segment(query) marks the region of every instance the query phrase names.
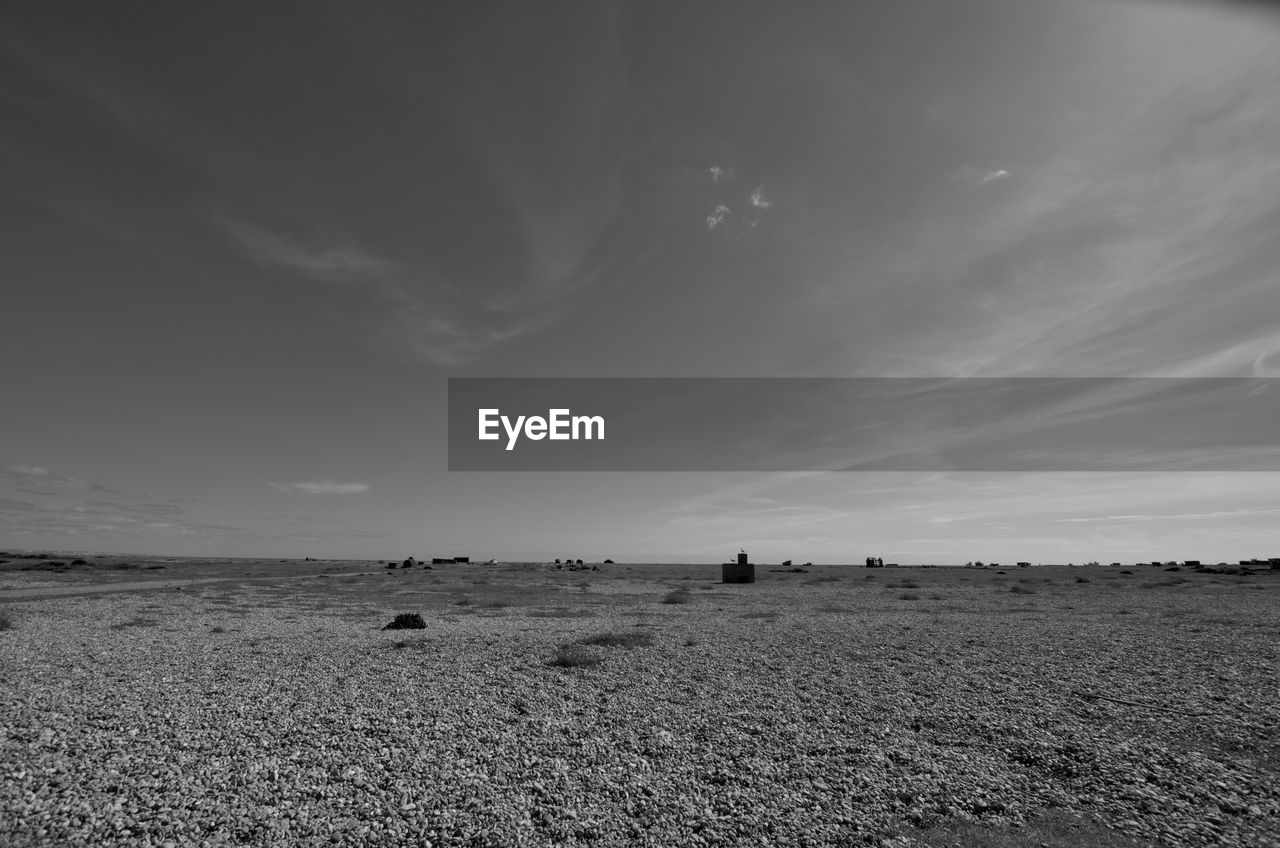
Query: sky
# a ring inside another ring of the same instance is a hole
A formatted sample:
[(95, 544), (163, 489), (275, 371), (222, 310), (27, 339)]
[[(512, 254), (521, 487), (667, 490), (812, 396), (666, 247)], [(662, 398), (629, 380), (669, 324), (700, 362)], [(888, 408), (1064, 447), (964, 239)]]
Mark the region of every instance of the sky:
[(1280, 377), (1280, 16), (1260, 4), (1153, 0), (941, 0), (849, 2), (535, 2), (113, 4), (16, 0), (0, 10), (0, 547), (166, 555), (367, 558), (468, 554), (475, 558), (721, 562), (742, 546), (757, 560), (938, 562), (1234, 559), (1280, 556), (1280, 474), (1270, 471), (465, 472), (448, 471), (447, 380), (454, 377)]

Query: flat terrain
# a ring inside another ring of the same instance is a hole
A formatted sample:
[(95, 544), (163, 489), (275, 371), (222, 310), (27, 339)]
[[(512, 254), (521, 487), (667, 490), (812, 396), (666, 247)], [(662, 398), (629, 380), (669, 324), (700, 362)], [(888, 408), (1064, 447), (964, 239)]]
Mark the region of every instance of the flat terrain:
[[(33, 561), (19, 558), (0, 567), (0, 725), (0, 846), (641, 845), (1280, 846), (1280, 573), (1212, 574), (1151, 568), (883, 568), (819, 566), (792, 572), (758, 564), (755, 584), (720, 585), (718, 565), (600, 565), (598, 571), (560, 569), (544, 563), (471, 564), (388, 570), (378, 563), (151, 560), (104, 560), (24, 571)], [(420, 613), (424, 629), (382, 630), (399, 613)]]

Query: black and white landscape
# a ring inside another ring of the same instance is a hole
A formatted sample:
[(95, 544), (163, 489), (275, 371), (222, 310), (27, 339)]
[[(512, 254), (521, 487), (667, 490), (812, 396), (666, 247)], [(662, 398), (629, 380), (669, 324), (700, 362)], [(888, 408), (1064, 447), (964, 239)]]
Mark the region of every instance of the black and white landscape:
[[(1198, 0), (888, 0), (152, 4), (12, 1), (0, 11), (0, 846), (486, 845), (1280, 846), (1280, 427), (1280, 14), (1263, 4)], [(754, 566), (752, 583), (721, 569), (740, 549)]]

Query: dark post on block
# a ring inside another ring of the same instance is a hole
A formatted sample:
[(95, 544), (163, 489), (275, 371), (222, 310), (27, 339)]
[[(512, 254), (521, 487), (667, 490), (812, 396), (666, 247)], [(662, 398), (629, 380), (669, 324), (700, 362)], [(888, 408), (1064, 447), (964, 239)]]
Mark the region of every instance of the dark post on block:
[(755, 577), (754, 564), (748, 562), (748, 555), (744, 552), (740, 552), (737, 556), (737, 562), (722, 564), (722, 583), (755, 583)]

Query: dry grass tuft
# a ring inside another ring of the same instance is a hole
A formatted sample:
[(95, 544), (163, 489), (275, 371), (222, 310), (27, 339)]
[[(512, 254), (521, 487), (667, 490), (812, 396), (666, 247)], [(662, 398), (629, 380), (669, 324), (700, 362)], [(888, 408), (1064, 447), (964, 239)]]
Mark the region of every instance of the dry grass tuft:
[(1138, 841), (1085, 818), (1064, 813), (1050, 812), (1017, 828), (1002, 827), (973, 823), (956, 822), (942, 825), (913, 834), (921, 844), (938, 848), (1145, 848), (1150, 844)]
[(596, 634), (579, 640), (579, 644), (592, 646), (633, 648), (638, 647), (647, 647), (654, 644), (654, 637), (652, 633), (641, 631), (630, 631), (628, 632), (613, 632)]
[(397, 615), (393, 620), (382, 628), (384, 630), (423, 629), (427, 626), (421, 615), (417, 613), (402, 613)]
[(554, 667), (571, 668), (590, 668), (600, 665), (602, 659), (582, 645), (578, 644), (559, 645), (556, 655), (548, 664)]

